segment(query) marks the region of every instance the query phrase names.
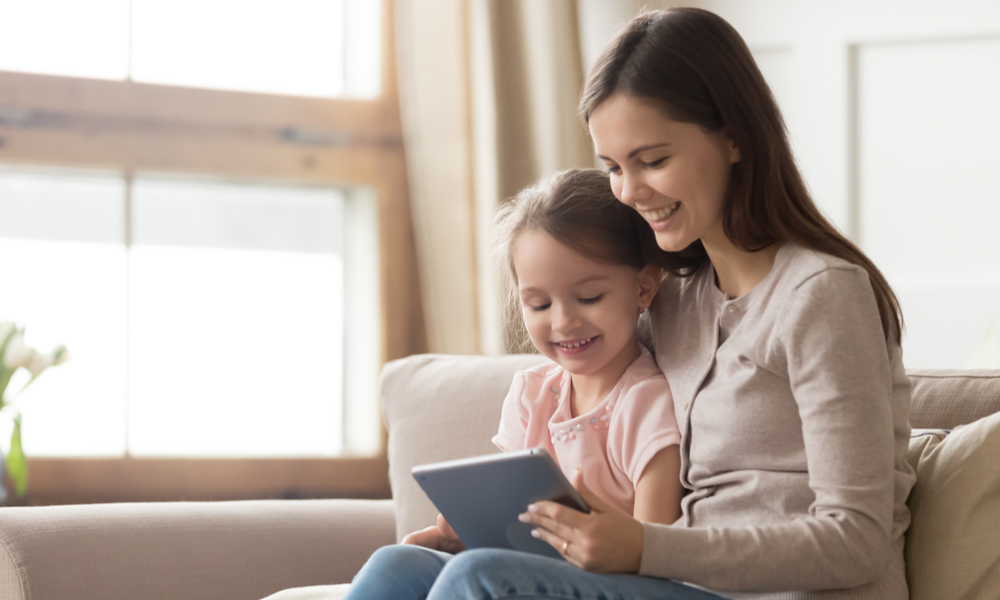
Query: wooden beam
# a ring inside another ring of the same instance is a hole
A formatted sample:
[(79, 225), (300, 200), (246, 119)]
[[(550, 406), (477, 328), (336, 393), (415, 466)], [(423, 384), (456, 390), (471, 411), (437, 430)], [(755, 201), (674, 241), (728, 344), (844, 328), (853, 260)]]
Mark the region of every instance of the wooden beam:
[(395, 94), (374, 100), (360, 100), (329, 98), (314, 98), (148, 84), (0, 71), (0, 118), (10, 121), (29, 116), (31, 112), (60, 114), (72, 117), (101, 117), (111, 120), (145, 123), (185, 123), (210, 127), (282, 129), (293, 125), (305, 129), (357, 131), (373, 134), (396, 134), (400, 129), (398, 110), (394, 107)]
[(137, 171), (186, 173), (265, 179), (269, 178), (337, 185), (377, 184), (383, 177), (385, 160), (401, 160), (403, 150), (397, 145), (367, 145), (340, 147), (283, 143), (279, 140), (248, 136), (238, 137), (215, 135), (210, 132), (162, 131), (155, 134), (132, 131), (87, 132), (52, 129), (13, 129), (0, 127), (0, 162), (6, 163), (117, 169)]
[(8, 495), (8, 504), (42, 505), (110, 502), (185, 501), (296, 498), (389, 498), (388, 462), (384, 456), (370, 458), (314, 459), (227, 459), (149, 458), (28, 458), (30, 479), (28, 496), (23, 500)]

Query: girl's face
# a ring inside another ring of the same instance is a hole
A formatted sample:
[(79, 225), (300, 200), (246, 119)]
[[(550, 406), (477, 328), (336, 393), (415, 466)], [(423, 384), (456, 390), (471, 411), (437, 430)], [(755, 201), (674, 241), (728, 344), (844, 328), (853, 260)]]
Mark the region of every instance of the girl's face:
[(563, 245), (544, 232), (535, 230), (521, 233), (516, 242), (512, 255), (524, 321), (532, 342), (540, 352), (575, 375), (599, 375), (603, 373), (617, 373), (615, 381), (635, 357), (635, 331), (640, 308), (649, 307), (659, 283), (659, 270), (652, 266), (639, 271), (628, 266), (610, 265), (594, 261)]
[(654, 230), (658, 244), (664, 251), (681, 251), (699, 238), (708, 246), (725, 242), (722, 213), (732, 165), (740, 160), (739, 150), (724, 133), (706, 133), (701, 126), (672, 120), (652, 103), (616, 93), (594, 109), (590, 115), (589, 126), (598, 156), (608, 167), (614, 193), (619, 200), (638, 211)]

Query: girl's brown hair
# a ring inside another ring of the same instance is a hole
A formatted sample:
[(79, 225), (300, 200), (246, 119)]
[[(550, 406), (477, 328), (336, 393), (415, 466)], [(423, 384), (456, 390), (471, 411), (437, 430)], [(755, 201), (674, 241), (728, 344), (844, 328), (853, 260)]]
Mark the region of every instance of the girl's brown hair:
[(510, 352), (535, 351), (524, 331), (517, 285), (517, 276), (512, 260), (514, 249), (522, 233), (541, 230), (565, 246), (594, 261), (642, 269), (647, 265), (666, 266), (667, 254), (658, 247), (653, 232), (638, 213), (617, 200), (613, 193), (608, 175), (600, 169), (568, 169), (549, 176), (523, 190), (500, 206), (494, 220), (493, 245), (504, 311), (505, 345)]
[[(729, 23), (709, 11), (691, 8), (676, 8), (660, 11), (644, 12), (625, 25), (605, 48), (591, 69), (580, 104), (580, 112), (587, 121), (594, 109), (615, 93), (652, 101), (664, 109), (670, 119), (699, 125), (708, 132), (725, 131), (739, 149), (741, 158), (731, 171), (723, 218), (724, 231), (733, 243), (747, 251), (761, 250), (777, 242), (790, 241), (846, 260), (867, 270), (875, 294), (885, 336), (899, 339), (903, 323), (899, 302), (885, 278), (866, 255), (834, 227), (815, 205), (794, 162), (781, 113), (745, 42)], [(708, 258), (701, 241), (697, 241), (683, 251), (669, 254), (667, 271), (684, 277), (694, 273)]]

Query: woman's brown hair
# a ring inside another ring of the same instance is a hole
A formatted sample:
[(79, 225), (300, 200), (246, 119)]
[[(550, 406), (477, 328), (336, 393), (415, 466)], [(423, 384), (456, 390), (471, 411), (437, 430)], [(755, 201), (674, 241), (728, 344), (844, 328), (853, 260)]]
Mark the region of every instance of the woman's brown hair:
[[(780, 111), (745, 42), (729, 23), (709, 11), (691, 8), (678, 8), (642, 13), (624, 26), (604, 49), (590, 72), (580, 104), (580, 112), (587, 121), (595, 108), (616, 93), (655, 102), (673, 120), (696, 124), (709, 132), (725, 131), (739, 149), (741, 160), (733, 165), (723, 215), (724, 231), (733, 243), (747, 251), (761, 250), (777, 242), (790, 241), (846, 260), (867, 270), (875, 294), (885, 336), (899, 339), (903, 323), (899, 302), (885, 278), (867, 256), (832, 225), (814, 203), (795, 164)], [(701, 241), (697, 241), (683, 251), (669, 254), (667, 270), (678, 276), (692, 275), (708, 258)]]
[(494, 220), (493, 239), (494, 256), (499, 277), (502, 300), (505, 346), (511, 352), (534, 352), (524, 329), (517, 286), (517, 276), (512, 259), (515, 246), (523, 232), (542, 231), (565, 246), (586, 257), (597, 262), (641, 269), (648, 265), (663, 267), (666, 254), (657, 246), (654, 234), (639, 214), (617, 200), (613, 193), (607, 172), (597, 169), (568, 169), (553, 174), (526, 188), (500, 206)]

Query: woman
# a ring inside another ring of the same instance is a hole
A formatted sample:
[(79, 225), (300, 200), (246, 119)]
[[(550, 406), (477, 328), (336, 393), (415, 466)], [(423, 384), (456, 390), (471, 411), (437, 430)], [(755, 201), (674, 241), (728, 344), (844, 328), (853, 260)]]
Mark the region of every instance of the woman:
[[(607, 165), (614, 194), (648, 221), (661, 248), (669, 254), (670, 270), (649, 312), (655, 355), (671, 386), (681, 433), (681, 480), (687, 490), (681, 519), (672, 526), (642, 523), (600, 501), (579, 478), (576, 483), (594, 510), (586, 515), (549, 502), (531, 506), (524, 516), (572, 565), (496, 550), (463, 552), (428, 571), (429, 598), (557, 597), (688, 598), (723, 597), (902, 600), (908, 597), (903, 561), (903, 534), (910, 520), (905, 501), (915, 478), (906, 461), (910, 389), (901, 360), (899, 303), (877, 268), (823, 217), (809, 196), (792, 158), (780, 113), (744, 42), (726, 21), (697, 8), (644, 13), (625, 26), (603, 52), (589, 76), (581, 104), (599, 156)], [(447, 540), (452, 533), (445, 527), (435, 539)], [(711, 592), (673, 582), (688, 582)]]

